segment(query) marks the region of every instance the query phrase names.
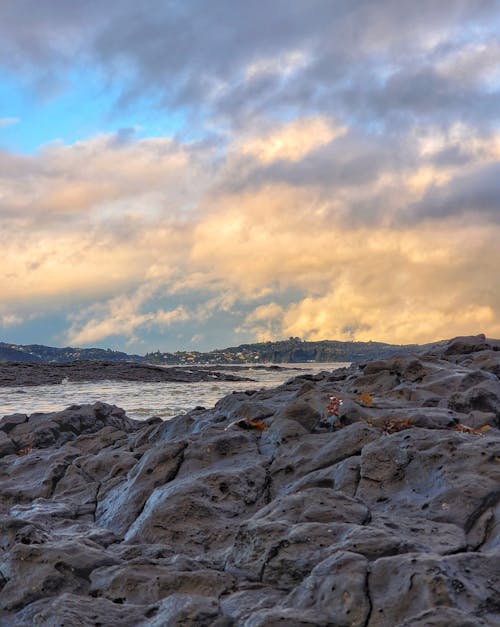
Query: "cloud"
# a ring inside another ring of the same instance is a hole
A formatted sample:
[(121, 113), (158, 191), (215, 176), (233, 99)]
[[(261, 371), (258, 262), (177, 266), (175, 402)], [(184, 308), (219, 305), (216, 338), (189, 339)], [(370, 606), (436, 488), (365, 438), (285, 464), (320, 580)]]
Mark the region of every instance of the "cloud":
[[(27, 156), (0, 149), (0, 286), (5, 312), (73, 308), (66, 337), (76, 343), (104, 342), (113, 337), (140, 338), (175, 326), (210, 343), (217, 328), (232, 325), (243, 337), (269, 339), (283, 335), (410, 341), (427, 341), (456, 333), (499, 333), (498, 267), (500, 148), (497, 114), (500, 103), (498, 64), (498, 3), (493, 0), (473, 2), (330, 0), (237, 3), (227, 0), (140, 4), (128, 0), (78, 3), (5, 0), (0, 10), (0, 67), (37, 96), (56, 100), (80, 73), (118, 96), (114, 108), (130, 111), (130, 125), (115, 133), (99, 133), (72, 144), (52, 143)], [(141, 139), (133, 117), (145, 101), (151, 109), (156, 131)], [(175, 137), (163, 136), (159, 129), (180, 113), (185, 125)]]
[(9, 310), (4, 308), (0, 308), (0, 327), (6, 329), (14, 327), (18, 327), (39, 317), (40, 313), (35, 311), (23, 310)]
[[(499, 335), (500, 297), (495, 287), (500, 255), (496, 242), (500, 234), (500, 227), (473, 218), (464, 220), (447, 216), (407, 227), (348, 228), (328, 223), (311, 211), (308, 222), (298, 219), (298, 213), (289, 196), (282, 193), (279, 202), (262, 204), (264, 198), (257, 195), (253, 199), (256, 209), (252, 212), (242, 203), (232, 202), (242, 211), (233, 217), (230, 212), (218, 216), (219, 220), (227, 225), (225, 229), (208, 228), (198, 239), (197, 255), (211, 261), (212, 272), (225, 276), (226, 282), (248, 299), (262, 285), (275, 285), (273, 299), (286, 288), (301, 291), (304, 296), (295, 302), (281, 303), (279, 307), (268, 305), (275, 315), (265, 319), (266, 308), (257, 308), (240, 329), (252, 330), (259, 339), (292, 335), (316, 339), (334, 338), (367, 340), (376, 338), (395, 342), (428, 341), (456, 334), (470, 333), (474, 329), (483, 329), (493, 335)], [(306, 202), (306, 197), (294, 198), (298, 204)], [(267, 189), (265, 197), (273, 198)]]
[(22, 324), (24, 321), (23, 317), (15, 313), (0, 313), (0, 326), (4, 327), (8, 327), (15, 326)]
[(172, 310), (157, 309), (152, 311), (143, 311), (144, 306), (152, 294), (152, 290), (148, 287), (137, 290), (133, 295), (124, 295), (111, 299), (102, 305), (92, 306), (74, 316), (72, 325), (68, 332), (68, 340), (72, 345), (92, 344), (113, 336), (119, 336), (135, 339), (135, 334), (142, 328), (158, 327), (161, 331), (174, 323), (183, 322), (189, 319), (189, 315), (185, 308), (180, 306)]
[[(153, 279), (155, 274), (170, 276), (176, 264), (181, 262), (182, 250), (189, 238), (188, 232), (191, 213), (210, 173), (201, 168), (196, 150), (189, 151), (168, 137), (117, 143), (113, 135), (102, 135), (71, 145), (49, 145), (33, 156), (22, 157), (5, 152), (0, 154), (0, 238), (3, 254), (0, 282), (4, 303), (55, 299), (77, 294), (80, 300), (117, 294), (135, 286), (146, 277)], [(165, 250), (169, 253), (167, 262), (162, 256)]]
[(14, 117), (8, 117), (6, 118), (0, 118), (0, 129), (15, 125), (19, 123), (21, 119)]
[[(195, 150), (190, 153), (175, 141), (167, 137), (145, 139), (134, 142), (117, 141), (117, 135), (107, 134), (94, 137), (71, 145), (49, 144), (34, 156), (20, 157), (6, 153), (0, 154), (2, 191), (3, 217), (20, 220), (42, 215), (44, 221), (55, 219), (60, 221), (85, 212), (86, 216), (95, 211), (105, 216), (124, 215), (124, 204), (128, 215), (140, 214), (143, 207), (147, 206), (149, 210), (173, 208), (179, 212), (193, 200), (189, 190), (195, 177), (200, 189), (205, 178), (196, 163), (197, 158)], [(29, 177), (30, 185), (22, 187), (19, 183), (24, 177)]]
[(245, 318), (241, 326), (236, 329), (238, 333), (250, 333), (259, 341), (271, 341), (282, 334), (283, 330), (283, 317), (285, 313), (285, 309), (276, 303), (270, 302), (271, 303), (259, 306), (250, 312)]
[(414, 218), (422, 218), (422, 216), (435, 217), (465, 213), (471, 213), (475, 215), (486, 214), (494, 221), (500, 222), (500, 161), (475, 168), (471, 172), (461, 173), (444, 184), (437, 186), (430, 186), (421, 201), (415, 208)]
[[(104, 9), (101, 3), (91, 0), (83, 5), (56, 0), (42, 6), (35, 0), (20, 3), (10, 0), (2, 2), (0, 26), (0, 63), (10, 70), (15, 67), (43, 91), (56, 83), (64, 89), (64, 78), (75, 66), (88, 67), (91, 62), (107, 80), (120, 87), (122, 105), (129, 105), (149, 94), (162, 106), (187, 108), (207, 124), (221, 119), (234, 127), (244, 120), (271, 110), (275, 115), (331, 113), (350, 119), (376, 115), (381, 123), (393, 122), (394, 115), (406, 117), (411, 124), (414, 114), (478, 116), (498, 105), (498, 86), (494, 86), (499, 16), (496, 0), (469, 2), (451, 0), (447, 3), (383, 0), (375, 4), (367, 0), (316, 0), (312, 3), (258, 0), (244, 5), (226, 0), (214, 0), (209, 4), (195, 0), (176, 5), (154, 2), (152, 6), (140, 6), (130, 0), (109, 0)], [(262, 15), (266, 15), (266, 27), (262, 28)]]
[(327, 120), (319, 117), (298, 119), (276, 128), (269, 129), (267, 133), (262, 132), (262, 128), (257, 134), (239, 140), (236, 145), (236, 151), (245, 156), (251, 156), (263, 164), (268, 164), (278, 161), (283, 161), (297, 162), (302, 160), (311, 152), (331, 142), (346, 133), (346, 128), (336, 128)]
[[(210, 329), (226, 316), (240, 335), (261, 340), (292, 335), (313, 338), (376, 339), (390, 341), (429, 341), (447, 335), (484, 330), (492, 334), (500, 332), (497, 282), (499, 225), (496, 210), (499, 151), (497, 134), (460, 126), (445, 132), (425, 126), (384, 142), (346, 126), (337, 138), (337, 127), (307, 117), (276, 127), (276, 137), (282, 138), (280, 149), (272, 158), (242, 148), (250, 136), (252, 146), (263, 147), (270, 128), (260, 121), (226, 140), (224, 161), (219, 159), (220, 150), (165, 138), (116, 142), (111, 136), (100, 136), (68, 146), (49, 146), (28, 158), (4, 153), (3, 208), (0, 216), (3, 257), (0, 285), (5, 306), (53, 307), (55, 303), (79, 303), (80, 313), (72, 315), (65, 339), (78, 344), (98, 343), (117, 336), (135, 340), (147, 332), (161, 334), (169, 326), (197, 325), (188, 336), (203, 335), (210, 341)], [(295, 153), (295, 137), (310, 128), (322, 130)], [(443, 152), (458, 146), (467, 159), (442, 159)]]

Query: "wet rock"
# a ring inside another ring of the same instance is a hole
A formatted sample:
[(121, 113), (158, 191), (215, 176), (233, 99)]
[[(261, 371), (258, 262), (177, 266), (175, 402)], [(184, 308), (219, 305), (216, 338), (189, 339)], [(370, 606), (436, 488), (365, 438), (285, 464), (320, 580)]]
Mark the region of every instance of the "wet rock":
[(147, 382), (176, 382), (223, 381), (251, 381), (251, 379), (216, 370), (209, 370), (205, 368), (162, 367), (153, 365), (128, 362), (82, 361), (62, 363), (20, 363), (8, 362), (0, 363), (0, 387), (60, 384), (64, 380), (75, 381), (101, 381), (105, 380)]
[(121, 472), (122, 481), (108, 491), (99, 501), (95, 514), (97, 523), (109, 529), (119, 535), (124, 535), (140, 515), (148, 499), (155, 488), (167, 484), (176, 476), (183, 459), (183, 452), (187, 443), (179, 442), (155, 447), (143, 455), (139, 461), (134, 458), (130, 471), (126, 474)]
[(154, 490), (146, 503), (143, 511), (130, 528), (125, 537), (128, 542), (159, 542), (177, 545), (183, 542), (186, 554), (191, 555), (203, 554), (208, 551), (219, 552), (230, 544), (237, 530), (235, 519), (245, 512), (246, 508), (257, 501), (263, 490), (265, 479), (265, 472), (259, 464), (230, 470), (208, 473), (200, 477), (170, 483)]
[(360, 422), (339, 430), (335, 433), (311, 435), (289, 442), (278, 451), (270, 467), (270, 472), (273, 480), (272, 487), (274, 495), (287, 490), (287, 486), (301, 478), (315, 471), (333, 466), (339, 462), (360, 454), (364, 446), (380, 437), (380, 432), (372, 426)]
[(255, 616), (260, 610), (267, 610), (279, 606), (285, 597), (285, 593), (272, 587), (261, 584), (252, 584), (247, 582), (244, 588), (220, 597), (220, 606), (225, 615), (232, 619), (237, 624), (245, 624), (245, 619), (251, 615)]
[(484, 334), (480, 334), (476, 336), (468, 336), (455, 338), (447, 343), (443, 351), (444, 356), (455, 355), (459, 355), (468, 354), (484, 350), (486, 347), (486, 339)]
[(314, 407), (313, 400), (310, 393), (308, 394), (301, 394), (302, 398), (299, 400), (289, 404), (279, 412), (278, 417), (294, 421), (300, 424), (306, 431), (310, 432), (315, 429), (323, 418), (323, 413)]
[(0, 419), (0, 430), (6, 433), (8, 433), (14, 428), (28, 421), (28, 416), (25, 414), (21, 414), (17, 413), (19, 414), (15, 414), (4, 416)]

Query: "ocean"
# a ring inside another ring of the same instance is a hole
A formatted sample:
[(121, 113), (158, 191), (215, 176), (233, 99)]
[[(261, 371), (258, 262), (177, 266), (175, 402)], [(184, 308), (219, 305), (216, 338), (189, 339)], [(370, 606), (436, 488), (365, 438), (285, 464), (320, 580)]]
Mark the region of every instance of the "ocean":
[(185, 413), (197, 406), (213, 407), (218, 400), (233, 391), (275, 387), (298, 375), (307, 373), (311, 374), (327, 370), (333, 370), (350, 365), (347, 363), (308, 363), (304, 364), (279, 364), (283, 369), (271, 370), (253, 368), (230, 371), (235, 374), (253, 379), (255, 381), (234, 382), (228, 381), (185, 383), (148, 383), (142, 382), (108, 381), (86, 383), (69, 381), (56, 385), (52, 385), (0, 388), (0, 417), (8, 414), (58, 411), (74, 404), (85, 404), (100, 401), (118, 406), (124, 409), (130, 418), (144, 420), (154, 416), (167, 420), (179, 414)]

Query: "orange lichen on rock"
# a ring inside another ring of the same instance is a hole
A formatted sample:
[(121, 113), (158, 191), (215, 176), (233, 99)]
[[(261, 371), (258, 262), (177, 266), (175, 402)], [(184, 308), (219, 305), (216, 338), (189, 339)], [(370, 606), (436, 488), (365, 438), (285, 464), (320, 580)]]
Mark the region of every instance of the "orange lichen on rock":
[(229, 424), (226, 430), (233, 426), (236, 426), (243, 429), (247, 430), (251, 429), (255, 429), (261, 432), (267, 428), (267, 424), (260, 420), (247, 418), (247, 419), (238, 420)]
[(360, 394), (357, 398), (356, 396), (356, 401), (364, 405), (364, 406), (371, 407), (373, 403), (373, 399), (371, 395), (369, 393), (365, 392), (366, 393)]

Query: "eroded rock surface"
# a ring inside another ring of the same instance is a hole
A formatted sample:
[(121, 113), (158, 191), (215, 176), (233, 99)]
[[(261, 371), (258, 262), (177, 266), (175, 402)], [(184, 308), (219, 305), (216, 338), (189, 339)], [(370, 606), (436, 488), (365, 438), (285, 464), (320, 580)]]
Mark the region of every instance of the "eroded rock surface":
[[(0, 420), (0, 625), (177, 626), (397, 626), (500, 626), (500, 343), (481, 336), (457, 339), (432, 347), (431, 351), (293, 379), (276, 389), (232, 393), (210, 410), (198, 409), (167, 422), (130, 420), (118, 407), (98, 403), (46, 414), (6, 416)], [(330, 396), (343, 400), (336, 415), (327, 415)]]

